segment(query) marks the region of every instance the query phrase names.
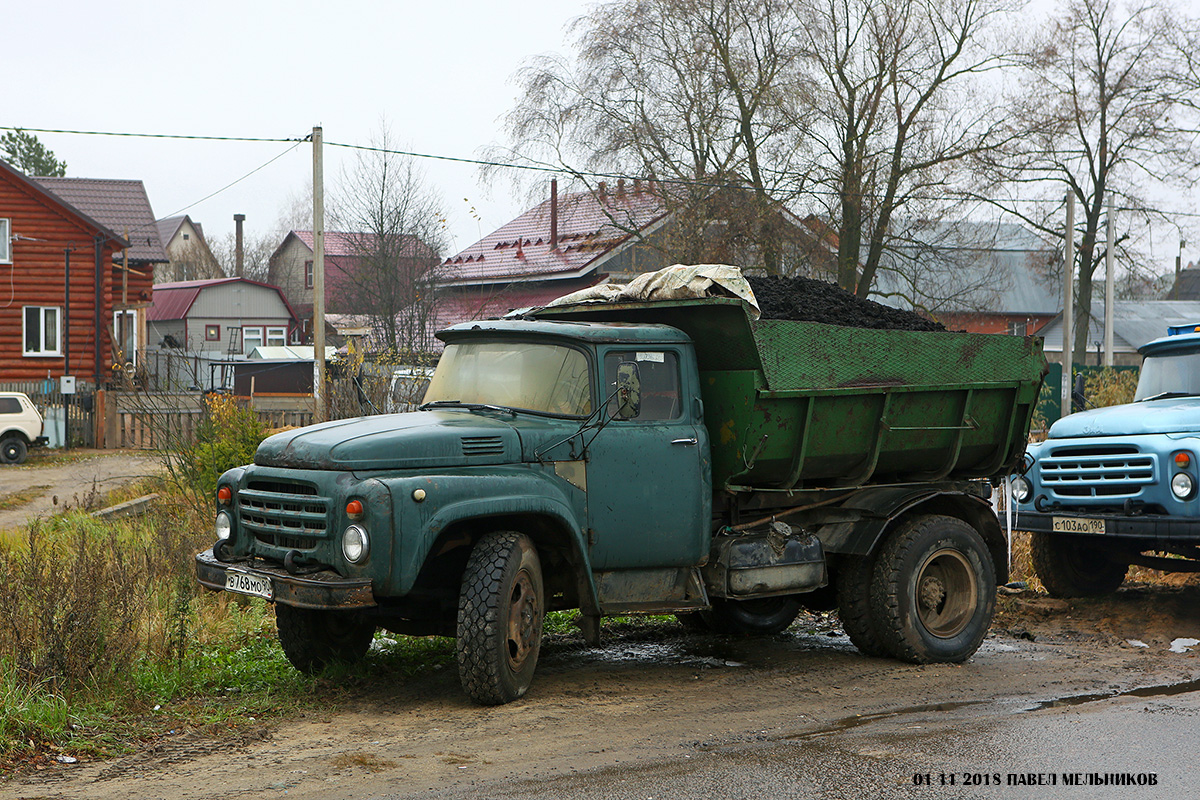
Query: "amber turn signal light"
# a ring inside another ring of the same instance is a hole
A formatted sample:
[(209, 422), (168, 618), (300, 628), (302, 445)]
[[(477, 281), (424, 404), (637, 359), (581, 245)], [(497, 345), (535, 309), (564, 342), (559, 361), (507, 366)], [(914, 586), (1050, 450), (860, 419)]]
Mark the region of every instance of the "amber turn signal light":
[(232, 498), (232, 491), (229, 486), (221, 486), (217, 491), (217, 499), (220, 504), (228, 506), (231, 502)]
[(364, 506), (360, 500), (355, 499), (349, 501), (346, 506), (346, 513), (349, 518), (353, 520), (358, 520), (362, 518), (364, 514)]
[(1181, 451), (1174, 454), (1174, 461), (1177, 466), (1182, 469), (1186, 468), (1190, 465), (1191, 459), (1189, 453)]

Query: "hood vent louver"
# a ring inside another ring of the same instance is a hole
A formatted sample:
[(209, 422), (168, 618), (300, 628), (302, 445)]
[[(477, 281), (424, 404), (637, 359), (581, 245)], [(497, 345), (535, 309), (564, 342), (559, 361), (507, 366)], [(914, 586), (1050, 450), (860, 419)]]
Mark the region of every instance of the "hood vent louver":
[(467, 457), (478, 456), (492, 456), (503, 455), (505, 450), (502, 436), (463, 436), (461, 442), (463, 455)]

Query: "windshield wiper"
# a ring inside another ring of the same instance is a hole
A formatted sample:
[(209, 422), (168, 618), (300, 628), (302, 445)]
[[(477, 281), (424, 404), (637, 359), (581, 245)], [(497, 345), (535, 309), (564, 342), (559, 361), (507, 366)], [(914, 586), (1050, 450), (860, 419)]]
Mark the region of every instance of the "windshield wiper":
[(435, 408), (464, 408), (470, 410), (487, 410), (510, 414), (516, 416), (516, 410), (506, 407), (489, 404), (464, 402), (459, 400), (438, 400), (425, 403), (419, 406), (417, 410), (425, 410)]
[(1177, 391), (1165, 391), (1142, 399), (1137, 402), (1146, 402), (1161, 399), (1181, 397), (1186, 397), (1197, 396), (1193, 393)]

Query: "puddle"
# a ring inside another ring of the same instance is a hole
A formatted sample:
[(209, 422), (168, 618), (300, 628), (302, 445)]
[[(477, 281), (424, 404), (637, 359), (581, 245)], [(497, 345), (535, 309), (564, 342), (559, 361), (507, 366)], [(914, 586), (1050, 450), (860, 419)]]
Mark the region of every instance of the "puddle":
[(1021, 711), (1035, 711), (1050, 708), (1068, 707), (1105, 700), (1123, 697), (1149, 698), (1174, 696), (1193, 692), (1200, 691), (1200, 679), (1187, 682), (1147, 687), (1141, 687), (1121, 692), (1095, 693), (1072, 696), (1044, 701)]
[(787, 741), (805, 741), (831, 735), (882, 720), (891, 719), (907, 715), (937, 712), (948, 712), (990, 702), (990, 701), (979, 700), (919, 705), (879, 713), (858, 715), (841, 719), (829, 726), (819, 730), (783, 737)]

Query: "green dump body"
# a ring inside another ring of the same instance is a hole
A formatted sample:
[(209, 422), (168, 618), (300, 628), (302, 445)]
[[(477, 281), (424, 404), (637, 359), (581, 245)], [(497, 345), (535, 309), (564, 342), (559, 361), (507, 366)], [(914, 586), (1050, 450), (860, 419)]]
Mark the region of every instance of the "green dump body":
[(668, 324), (687, 333), (694, 343), (700, 372), (705, 421), (710, 435), (714, 487), (732, 491), (813, 489), (992, 477), (1010, 472), (1025, 451), (1028, 429), (1046, 367), (1040, 339), (1006, 335), (867, 329), (782, 320), (753, 320), (740, 299), (711, 298), (699, 300), (581, 305), (538, 310), (538, 317), (592, 321)]

